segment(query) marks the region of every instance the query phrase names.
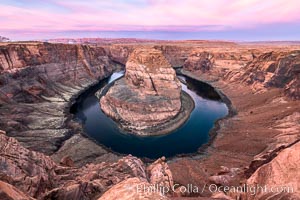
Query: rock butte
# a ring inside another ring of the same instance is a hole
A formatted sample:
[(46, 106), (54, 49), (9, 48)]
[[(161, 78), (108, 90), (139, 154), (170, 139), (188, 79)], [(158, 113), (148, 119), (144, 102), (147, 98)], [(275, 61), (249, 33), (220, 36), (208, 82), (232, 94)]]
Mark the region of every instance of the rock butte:
[[(123, 39), (103, 41), (96, 40), (97, 45), (84, 45), (56, 44), (37, 42), (0, 43), (0, 195), (0, 199), (73, 199), (77, 200), (85, 199), (114, 198), (119, 199), (144, 197), (150, 199), (163, 199), (181, 196), (199, 199), (251, 199), (256, 200), (275, 199), (299, 199), (300, 169), (299, 153), (300, 149), (299, 135), (300, 129), (300, 78), (299, 74), (300, 58), (300, 44), (295, 42), (285, 43), (256, 43), (252, 44), (215, 41), (149, 41)], [(77, 95), (90, 86), (107, 77), (118, 67), (117, 63), (125, 65), (131, 52), (138, 47), (145, 46), (154, 46), (160, 50), (172, 66), (183, 66), (182, 73), (194, 78), (206, 81), (229, 97), (236, 115), (219, 121), (218, 133), (206, 151), (206, 155), (177, 158), (167, 163), (163, 158), (153, 163), (144, 163), (139, 159), (132, 156), (121, 157), (104, 149), (83, 135), (84, 131), (80, 124), (75, 122), (69, 112), (70, 103)], [(177, 190), (189, 184), (202, 187), (213, 182), (223, 186), (241, 185), (245, 183), (264, 185), (275, 187), (283, 185), (293, 187), (295, 193), (258, 193), (254, 196), (247, 193), (212, 193), (206, 189), (203, 193), (181, 193)], [(179, 184), (178, 188), (164, 197), (157, 193), (137, 195), (132, 188), (141, 183), (146, 185), (155, 184), (168, 186), (174, 183)], [(82, 42), (93, 41), (85, 38)]]
[[(107, 115), (120, 122), (123, 127), (139, 135), (156, 135), (166, 133), (180, 126), (185, 120), (181, 120), (181, 123), (177, 122), (175, 127), (173, 123), (171, 128), (167, 127), (168, 131), (161, 129), (157, 129), (157, 126), (168, 122), (177, 116), (181, 118), (186, 118), (185, 114), (189, 114), (190, 110), (183, 115), (178, 115), (182, 110), (182, 104), (181, 100), (183, 95), (187, 98), (187, 94), (183, 94), (182, 94), (180, 81), (177, 79), (175, 71), (160, 50), (152, 48), (136, 48), (130, 55), (126, 64), (126, 69), (125, 78), (116, 81), (113, 85), (100, 100), (100, 104), (102, 109)], [(189, 108), (193, 106), (188, 105)]]

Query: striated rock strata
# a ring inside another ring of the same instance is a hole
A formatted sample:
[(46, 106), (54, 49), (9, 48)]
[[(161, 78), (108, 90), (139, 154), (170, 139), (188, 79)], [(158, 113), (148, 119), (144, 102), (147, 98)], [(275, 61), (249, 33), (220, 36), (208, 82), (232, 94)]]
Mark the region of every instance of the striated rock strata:
[[(5, 130), (8, 136), (12, 136), (22, 143), (25, 147), (50, 155), (58, 151), (63, 144), (65, 152), (59, 152), (55, 157), (58, 162), (66, 153), (71, 156), (77, 164), (83, 164), (89, 161), (109, 153), (93, 142), (81, 136), (82, 131), (80, 126), (72, 120), (68, 109), (74, 98), (85, 89), (110, 75), (116, 67), (106, 54), (105, 50), (101, 47), (94, 47), (83, 45), (73, 45), (25, 42), (23, 43), (0, 44), (0, 129)], [(69, 142), (64, 142), (70, 138), (73, 143), (76, 140), (77, 145), (68, 146)], [(93, 151), (84, 151), (85, 146), (93, 146)]]
[[(137, 193), (138, 184), (144, 184), (148, 186), (153, 183), (153, 177), (155, 177), (155, 184), (161, 185), (170, 184), (168, 180), (172, 180), (172, 175), (164, 159), (160, 159), (151, 165), (152, 170), (148, 170), (143, 162), (139, 159), (130, 155), (126, 156), (114, 163), (103, 162), (98, 164), (88, 164), (82, 167), (74, 167), (62, 166), (55, 163), (50, 157), (38, 152), (31, 151), (21, 146), (19, 142), (13, 138), (7, 137), (4, 132), (0, 132), (0, 195), (0, 199), (22, 199), (27, 200), (39, 199), (43, 200), (58, 199), (87, 200), (100, 198), (108, 189), (108, 193), (103, 196), (103, 199), (112, 199), (106, 196), (116, 196), (122, 199), (125, 195), (129, 195), (126, 197), (143, 196), (157, 197), (165, 199), (160, 192), (148, 194), (143, 191)], [(114, 191), (111, 195), (110, 188)], [(131, 190), (126, 190), (126, 188), (131, 188)], [(168, 178), (165, 177), (168, 173)]]
[[(100, 100), (102, 110), (109, 116), (121, 122), (122, 126), (140, 135), (161, 134), (165, 131), (154, 128), (169, 121), (179, 115), (182, 110), (182, 95), (180, 82), (177, 78), (175, 73), (170, 64), (163, 55), (161, 51), (151, 48), (138, 48), (131, 54), (126, 64), (126, 72), (125, 77), (117, 81), (113, 85)], [(181, 123), (177, 123), (176, 126), (180, 126)], [(150, 131), (148, 131), (152, 128), (156, 129)], [(186, 99), (186, 94), (184, 94)]]
[(268, 163), (259, 168), (247, 181), (247, 184), (253, 186), (257, 185), (262, 186), (266, 186), (266, 190), (258, 190), (256, 194), (252, 195), (246, 194), (248, 199), (257, 199), (261, 200), (266, 199), (296, 199), (300, 197), (300, 175), (299, 171), (300, 155), (300, 142), (297, 143), (279, 153), (278, 156)]

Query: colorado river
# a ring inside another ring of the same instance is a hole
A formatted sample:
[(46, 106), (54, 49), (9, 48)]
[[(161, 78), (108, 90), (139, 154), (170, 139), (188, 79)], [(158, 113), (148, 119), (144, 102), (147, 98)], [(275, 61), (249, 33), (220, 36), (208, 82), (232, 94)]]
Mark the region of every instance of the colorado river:
[(166, 135), (141, 137), (127, 133), (119, 129), (117, 123), (108, 117), (100, 110), (99, 99), (95, 96), (95, 92), (111, 82), (124, 75), (124, 72), (117, 72), (112, 74), (109, 79), (101, 81), (102, 82), (88, 91), (81, 97), (73, 107), (73, 112), (76, 116), (76, 119), (80, 120), (83, 124), (84, 129), (87, 135), (95, 140), (99, 143), (116, 152), (124, 154), (130, 154), (139, 157), (157, 158), (163, 156), (169, 157), (178, 154), (191, 153), (196, 152), (200, 146), (208, 142), (209, 138), (209, 132), (214, 125), (215, 121), (227, 115), (228, 111), (226, 104), (221, 101), (218, 95), (213, 89), (202, 83), (183, 76), (178, 76), (186, 83), (182, 84), (182, 89), (192, 97), (195, 103), (195, 107), (191, 114), (189, 119), (178, 129)]

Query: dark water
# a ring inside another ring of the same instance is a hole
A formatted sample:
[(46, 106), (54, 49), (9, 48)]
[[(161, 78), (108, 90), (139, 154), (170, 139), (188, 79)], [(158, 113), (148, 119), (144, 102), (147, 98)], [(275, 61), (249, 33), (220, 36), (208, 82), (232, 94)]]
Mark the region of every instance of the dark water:
[(208, 142), (209, 138), (209, 131), (213, 126), (216, 120), (227, 115), (228, 111), (226, 104), (222, 103), (217, 93), (210, 86), (188, 78), (179, 77), (186, 80), (186, 85), (182, 83), (182, 89), (188, 93), (193, 99), (195, 103), (195, 108), (192, 112), (188, 121), (178, 129), (167, 135), (159, 136), (140, 137), (125, 133), (119, 129), (117, 125), (113, 120), (109, 118), (101, 111), (98, 98), (94, 96), (95, 92), (108, 83), (113, 81), (124, 74), (121, 72), (116, 72), (108, 80), (104, 81), (84, 94), (77, 102), (72, 109), (76, 116), (76, 118), (82, 121), (85, 130), (88, 135), (95, 140), (116, 152), (127, 154), (131, 154), (140, 157), (157, 158), (163, 156), (169, 157), (178, 154), (196, 152), (200, 146)]

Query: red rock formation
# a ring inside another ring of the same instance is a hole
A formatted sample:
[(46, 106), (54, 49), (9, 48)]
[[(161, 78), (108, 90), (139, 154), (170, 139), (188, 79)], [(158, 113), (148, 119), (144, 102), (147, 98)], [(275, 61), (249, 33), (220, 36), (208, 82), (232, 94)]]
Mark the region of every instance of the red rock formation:
[(69, 108), (70, 101), (83, 90), (95, 83), (111, 74), (115, 67), (106, 54), (104, 48), (100, 47), (92, 47), (84, 45), (74, 45), (39, 43), (12, 43), (0, 46), (0, 119), (0, 128), (6, 131), (9, 136), (13, 136), (23, 143), (26, 147), (43, 152), (49, 155), (58, 150), (63, 141), (70, 137), (70, 132), (75, 132), (70, 121), (69, 113), (63, 111)]
[(74, 161), (68, 156), (66, 156), (62, 158), (60, 162), (61, 165), (69, 167), (74, 167)]
[(300, 98), (300, 51), (292, 51), (290, 52), (269, 52), (262, 55), (256, 58), (250, 63), (245, 67), (245, 71), (242, 77), (248, 84), (258, 85), (260, 84), (264, 87), (269, 87), (284, 88), (285, 94), (293, 99), (299, 100)]
[(213, 55), (210, 54), (206, 52), (202, 52), (196, 51), (191, 54), (190, 54), (188, 58), (185, 62), (183, 66), (184, 69), (187, 70), (192, 71), (199, 70), (203, 72), (209, 71), (212, 67), (213, 63), (212, 62)]
[[(144, 199), (150, 199), (161, 200), (168, 199), (167, 197), (162, 194), (159, 190), (153, 190), (151, 193), (151, 186), (153, 189), (153, 185), (152, 185), (145, 181), (141, 181), (140, 179), (136, 178), (129, 178), (119, 183), (114, 186), (103, 195), (97, 200), (113, 200), (111, 199), (118, 200), (123, 200)], [(146, 192), (148, 187), (150, 192)]]
[(169, 189), (173, 187), (174, 184), (171, 170), (169, 168), (167, 163), (165, 163), (165, 157), (163, 157), (150, 164), (147, 168), (148, 174), (150, 174), (150, 177), (149, 177), (151, 185), (158, 185), (162, 187), (169, 188)]
[(216, 79), (224, 78), (230, 81), (244, 83), (250, 85), (254, 92), (263, 92), (267, 90), (267, 88), (283, 88), (286, 95), (293, 99), (300, 100), (300, 94), (299, 87), (300, 89), (299, 66), (299, 50), (278, 48), (271, 49), (267, 48), (263, 49), (263, 48), (252, 49), (243, 48), (236, 46), (238, 47), (228, 49), (228, 47), (223, 49), (215, 48), (194, 48), (185, 61), (182, 69), (193, 72), (200, 72), (208, 74)]
[(131, 52), (134, 50), (135, 46), (133, 45), (125, 45), (127, 46), (121, 45), (112, 45), (107, 47), (106, 46), (108, 53), (109, 57), (116, 62), (120, 63), (124, 65), (125, 65)]
[(49, 157), (39, 153), (31, 151), (23, 147), (13, 138), (8, 137), (3, 134), (0, 134), (0, 147), (1, 151), (0, 156), (0, 160), (1, 166), (6, 166), (0, 169), (0, 179), (16, 187), (20, 190), (29, 195), (33, 197), (39, 196), (47, 191), (47, 189), (51, 188), (53, 183), (53, 175), (55, 174), (54, 169), (56, 165)]
[(185, 61), (188, 57), (193, 48), (192, 49), (190, 45), (183, 45), (185, 44), (180, 45), (174, 44), (166, 44), (162, 45), (159, 45), (155, 46), (155, 48), (160, 50), (164, 53), (163, 54), (172, 66), (173, 67), (181, 67), (183, 66)]
[(13, 186), (5, 182), (1, 181), (0, 182), (0, 199), (3, 200), (34, 200), (30, 196), (22, 192)]
[[(7, 137), (5, 134), (0, 134), (0, 147), (1, 151), (0, 156), (0, 199), (31, 199), (31, 197), (39, 199), (72, 199), (76, 200), (87, 199), (97, 199), (106, 191), (114, 185), (120, 183), (124, 187), (128, 186), (133, 187), (131, 180), (134, 180), (135, 183), (144, 183), (148, 185), (153, 182), (148, 182), (148, 177), (157, 177), (155, 183), (161, 185), (165, 185), (167, 180), (172, 180), (172, 174), (168, 169), (168, 165), (161, 159), (151, 165), (151, 170), (146, 170), (145, 164), (139, 159), (129, 155), (121, 159), (117, 162), (111, 164), (103, 162), (99, 164), (89, 164), (81, 168), (73, 167), (65, 167), (57, 165), (51, 158), (42, 154), (27, 149), (21, 146), (19, 142), (12, 138)], [(136, 190), (134, 191), (127, 191), (128, 197), (136, 195)], [(161, 171), (168, 173), (168, 179), (165, 179), (165, 173), (161, 173)], [(149, 196), (162, 196), (158, 193)], [(122, 193), (114, 193), (114, 195), (121, 195)], [(142, 191), (139, 195), (144, 195)], [(154, 169), (161, 169), (161, 170), (152, 170)], [(120, 185), (115, 187), (120, 187)]]
[(146, 48), (144, 49), (136, 49), (130, 56), (126, 64), (126, 72), (125, 76), (127, 84), (131, 87), (136, 90), (142, 95), (146, 94), (153, 95), (164, 96), (176, 99), (180, 97), (180, 91), (181, 86), (176, 76), (175, 72), (170, 64), (163, 55), (161, 51), (153, 49)]
[(300, 175), (299, 171), (300, 155), (300, 142), (297, 143), (286, 149), (282, 151), (270, 162), (262, 166), (258, 169), (255, 172), (247, 181), (247, 184), (252, 187), (259, 186), (267, 189), (265, 190), (259, 189), (252, 195), (248, 193), (247, 195), (247, 199), (255, 199), (259, 200), (270, 199), (298, 199), (300, 195)]
[(179, 81), (176, 77), (175, 71), (171, 67), (171, 66), (159, 50), (147, 48), (142, 48), (140, 49), (136, 49), (130, 56), (126, 64), (126, 70), (125, 79), (118, 80), (101, 99), (101, 108), (106, 114), (117, 120), (121, 121), (125, 126), (131, 130), (140, 132), (137, 134), (143, 134), (141, 131), (147, 129), (170, 120), (178, 114), (181, 108), (181, 102), (180, 98), (181, 92), (181, 86)]

